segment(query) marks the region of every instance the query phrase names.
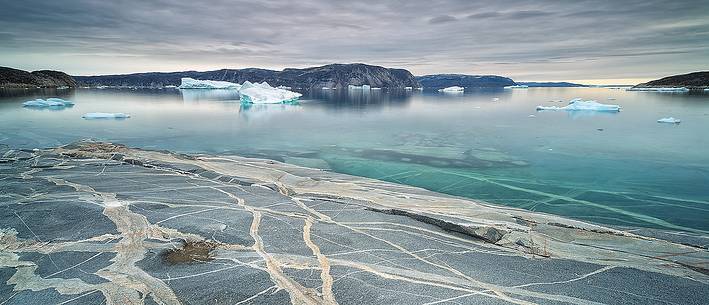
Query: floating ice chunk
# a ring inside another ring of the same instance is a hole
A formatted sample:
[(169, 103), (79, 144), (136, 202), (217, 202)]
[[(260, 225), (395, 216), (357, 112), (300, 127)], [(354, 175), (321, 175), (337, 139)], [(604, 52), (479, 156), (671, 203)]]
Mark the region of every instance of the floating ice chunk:
[(198, 80), (190, 78), (182, 78), (181, 81), (180, 89), (237, 89), (237, 90), (241, 88), (241, 85), (234, 83), (223, 81), (202, 80)]
[(72, 101), (65, 100), (58, 98), (49, 98), (45, 100), (41, 99), (37, 99), (29, 101), (24, 102), (23, 105), (25, 107), (36, 107), (40, 108), (49, 107), (67, 107), (75, 105)]
[(407, 90), (413, 90), (413, 87), (408, 86), (403, 89)]
[(679, 119), (677, 119), (673, 117), (666, 117), (657, 120), (658, 123), (667, 123), (674, 124), (678, 124), (682, 121)]
[(335, 88), (323, 87), (322, 86), (322, 90), (332, 90)]
[(537, 116), (533, 114), (531, 114), (527, 116), (530, 118), (533, 118)]
[(452, 87), (448, 87), (441, 89), (439, 89), (438, 92), (464, 92), (464, 87), (454, 86), (450, 86)]
[(362, 85), (362, 89), (365, 90), (371, 90), (371, 86), (369, 85)]
[(591, 111), (614, 112), (619, 112), (622, 107), (618, 105), (602, 104), (597, 102), (593, 100), (583, 100), (579, 98), (570, 100), (568, 105), (562, 107), (556, 106), (537, 106), (536, 110), (539, 111), (550, 110), (554, 111), (558, 110), (575, 111)]
[(612, 97), (608, 97), (607, 100), (616, 100), (616, 98)]
[(130, 115), (125, 113), (104, 113), (99, 112), (95, 113), (87, 113), (82, 116), (82, 118), (87, 119), (123, 119), (130, 118)]
[(528, 85), (513, 85), (509, 86), (505, 86), (504, 89), (523, 89), (528, 88)]
[(500, 99), (496, 97), (491, 100), (494, 102), (496, 102), (500, 100)]
[(661, 92), (688, 92), (689, 90), (688, 88), (684, 87), (633, 87), (625, 90), (629, 91), (642, 91)]
[(371, 90), (381, 90), (381, 88), (377, 87), (372, 87)]
[(268, 104), (291, 103), (297, 102), (301, 95), (302, 94), (279, 88), (273, 88), (267, 82), (259, 83), (251, 83), (246, 80), (239, 91), (240, 99), (243, 104)]

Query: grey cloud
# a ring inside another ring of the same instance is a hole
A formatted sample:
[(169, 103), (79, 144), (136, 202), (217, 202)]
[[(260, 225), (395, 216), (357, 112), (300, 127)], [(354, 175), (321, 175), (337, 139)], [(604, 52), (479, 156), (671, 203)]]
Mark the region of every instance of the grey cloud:
[(278, 1), (213, 0), (207, 4), (191, 1), (146, 0), (140, 1), (67, 0), (63, 1), (26, 0), (22, 1), (0, 0), (0, 65), (27, 69), (56, 68), (76, 74), (118, 73), (135, 71), (259, 67), (270, 68), (299, 67), (336, 62), (363, 62), (407, 68), (416, 74), (447, 73), (500, 74), (518, 78), (557, 79), (649, 77), (700, 69), (696, 63), (709, 62), (709, 25), (700, 21), (709, 19), (709, 12), (697, 8), (709, 6), (708, 0), (683, 1), (637, 0), (609, 1), (512, 0), (501, 3), (467, 0), (394, 0), (390, 1), (368, 0), (349, 2), (322, 0)]
[(457, 20), (457, 18), (453, 16), (449, 15), (442, 15), (430, 19), (429, 22), (431, 24), (436, 24), (452, 22)]

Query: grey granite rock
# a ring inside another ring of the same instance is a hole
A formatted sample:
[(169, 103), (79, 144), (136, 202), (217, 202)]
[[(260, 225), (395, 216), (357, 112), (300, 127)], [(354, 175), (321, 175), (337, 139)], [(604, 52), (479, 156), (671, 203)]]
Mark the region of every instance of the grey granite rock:
[(708, 249), (662, 238), (673, 233), (637, 231), (631, 228), (612, 228), (448, 196), (416, 188), (269, 161), (232, 156), (184, 155), (135, 149), (109, 143), (81, 142), (54, 149), (34, 151), (29, 155), (4, 147), (4, 162), (0, 169), (0, 304), (457, 304), (706, 304), (709, 299)]

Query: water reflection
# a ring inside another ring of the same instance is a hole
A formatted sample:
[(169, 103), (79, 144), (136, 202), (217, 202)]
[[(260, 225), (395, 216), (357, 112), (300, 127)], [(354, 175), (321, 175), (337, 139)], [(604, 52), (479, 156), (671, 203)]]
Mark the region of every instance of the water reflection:
[(179, 91), (182, 96), (184, 102), (216, 101), (233, 101), (237, 102), (241, 99), (237, 90), (229, 89), (180, 89)]
[(305, 93), (302, 100), (316, 100), (320, 106), (327, 108), (338, 109), (346, 108), (358, 110), (366, 108), (392, 107), (401, 107), (406, 106), (411, 102), (411, 97), (417, 94), (411, 91), (399, 90), (354, 90), (343, 89), (339, 90), (313, 90)]

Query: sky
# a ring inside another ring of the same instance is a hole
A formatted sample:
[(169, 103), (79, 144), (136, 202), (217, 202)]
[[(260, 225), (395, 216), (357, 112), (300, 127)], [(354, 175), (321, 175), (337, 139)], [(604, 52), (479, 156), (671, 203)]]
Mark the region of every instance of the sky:
[(590, 84), (632, 84), (665, 76), (709, 69), (709, 0), (676, 1), (632, 0), (602, 1), (510, 0), (504, 1), (444, 0), (374, 0), (354, 1), (320, 0), (280, 1), (241, 1), (235, 0), (187, 1), (149, 0), (140, 1), (102, 0), (0, 0), (0, 65), (27, 70), (56, 69), (75, 75), (89, 75), (160, 71), (206, 70), (255, 67), (279, 70), (288, 67), (305, 67), (336, 63), (364, 63), (407, 69), (416, 75), (447, 73), (503, 75), (518, 81), (575, 81)]

